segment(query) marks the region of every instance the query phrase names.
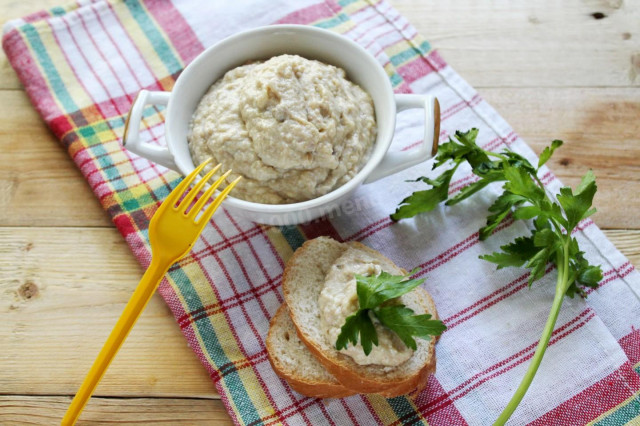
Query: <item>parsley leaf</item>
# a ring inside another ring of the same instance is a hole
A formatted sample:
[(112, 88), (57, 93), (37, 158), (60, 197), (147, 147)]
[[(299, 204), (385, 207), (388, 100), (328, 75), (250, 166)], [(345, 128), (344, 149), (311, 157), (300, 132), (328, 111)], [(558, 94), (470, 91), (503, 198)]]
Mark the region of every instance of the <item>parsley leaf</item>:
[(372, 344), (378, 345), (378, 339), (376, 331), (372, 321), (369, 315), (370, 309), (361, 309), (347, 318), (336, 341), (336, 350), (345, 349), (350, 341), (353, 345), (357, 345), (359, 336), (365, 354), (368, 356), (372, 349)]
[(514, 167), (509, 165), (504, 168), (504, 176), (507, 181), (504, 186), (505, 190), (513, 194), (518, 195), (529, 201), (537, 201), (542, 200), (545, 196), (544, 190), (537, 185), (527, 170), (519, 167)]
[(568, 187), (560, 188), (560, 194), (557, 198), (565, 213), (569, 228), (573, 229), (577, 225), (579, 221), (595, 213), (595, 209), (591, 209), (593, 198), (597, 189), (595, 181), (595, 177), (590, 170), (583, 178), (575, 193)]
[(355, 346), (359, 340), (366, 355), (370, 355), (373, 345), (378, 345), (378, 336), (372, 318), (376, 318), (384, 326), (395, 332), (407, 346), (415, 350), (416, 344), (412, 336), (423, 338), (440, 334), (447, 328), (440, 320), (431, 320), (431, 315), (414, 315), (412, 310), (401, 304), (390, 304), (385, 302), (392, 301), (414, 289), (425, 281), (422, 279), (410, 279), (406, 276), (400, 275), (391, 275), (383, 270), (378, 276), (369, 276), (355, 275), (359, 309), (347, 318), (336, 341), (336, 350), (346, 349), (349, 343)]
[(497, 198), (493, 205), (489, 207), (489, 212), (494, 213), (487, 217), (487, 225), (479, 230), (479, 239), (484, 240), (489, 236), (490, 236), (497, 226), (505, 220), (514, 206), (518, 206), (525, 201), (524, 197), (505, 191), (502, 195)]
[(421, 178), (419, 179), (432, 186), (431, 189), (415, 192), (411, 195), (403, 200), (401, 202), (395, 213), (391, 215), (391, 219), (394, 221), (415, 216), (416, 214), (431, 211), (441, 202), (447, 199), (448, 195), (448, 190), (451, 179), (457, 167), (457, 166), (445, 172), (436, 179)]
[(519, 267), (524, 265), (538, 250), (535, 246), (534, 241), (532, 237), (519, 237), (509, 244), (501, 246), (502, 252), (479, 256), (482, 259), (491, 262), (496, 263), (498, 269), (506, 267)]
[(423, 283), (425, 279), (417, 279), (407, 280), (405, 276), (395, 276), (383, 271), (377, 276), (369, 276), (355, 275), (360, 309), (370, 309), (380, 305), (386, 301), (400, 296), (407, 293)]
[(540, 155), (538, 165), (538, 169), (549, 160), (549, 159), (553, 154), (555, 150), (556, 149), (563, 145), (563, 141), (559, 140), (554, 140), (551, 145), (550, 147), (546, 147)]
[(584, 253), (579, 250), (576, 239), (574, 237), (572, 240), (573, 259), (569, 263), (570, 272), (568, 280), (569, 284), (567, 290), (567, 296), (573, 298), (576, 293), (584, 297), (586, 294), (584, 287), (593, 288), (597, 288), (599, 283), (603, 277), (602, 272), (600, 267), (591, 265), (589, 263), (584, 257)]
[(438, 147), (438, 152), (435, 158), (434, 170), (435, 169), (449, 160), (453, 160), (454, 162), (458, 162), (465, 158), (466, 156), (475, 152), (482, 151), (474, 144), (479, 130), (474, 128), (466, 132), (457, 131), (454, 138), (449, 137), (449, 141), (443, 144)]
[(417, 344), (413, 337), (418, 337), (429, 340), (432, 336), (439, 335), (445, 331), (446, 327), (441, 321), (435, 320), (431, 320), (431, 315), (427, 314), (419, 315), (415, 315), (413, 310), (404, 306), (386, 306), (375, 309), (375, 314), (383, 325), (395, 332), (406, 345), (413, 350), (417, 350)]
[[(506, 409), (495, 424), (504, 424), (524, 396), (533, 379), (547, 346), (564, 297), (586, 296), (586, 288), (596, 288), (602, 279), (601, 267), (590, 264), (579, 247), (576, 239), (571, 236), (578, 223), (597, 211), (592, 206), (594, 196), (597, 190), (594, 174), (589, 170), (574, 192), (569, 186), (561, 188), (555, 202), (548, 194), (537, 174), (539, 170), (564, 142), (555, 140), (542, 151), (536, 168), (522, 155), (509, 150), (498, 153), (483, 150), (476, 143), (478, 129), (472, 129), (467, 132), (458, 132), (439, 148), (433, 169), (453, 163), (453, 167), (434, 179), (422, 178), (422, 181), (433, 186), (430, 190), (417, 192), (405, 199), (391, 219), (397, 220), (412, 217), (422, 212), (433, 210), (441, 202), (451, 205), (457, 204), (494, 182), (503, 182), (503, 191), (490, 207), (486, 225), (479, 230), (479, 240), (486, 240), (511, 214), (515, 220), (532, 220), (532, 230), (530, 236), (516, 238), (512, 243), (501, 246), (502, 251), (480, 256), (483, 260), (495, 263), (498, 269), (506, 267), (524, 267), (530, 269), (529, 285), (544, 276), (550, 264), (555, 265), (557, 272), (556, 293), (550, 315), (526, 375)], [(448, 187), (457, 168), (465, 162), (470, 165), (472, 172), (481, 179), (464, 188), (452, 198), (448, 197)], [(403, 322), (404, 311), (397, 310), (393, 313), (395, 322)], [(405, 339), (412, 339), (410, 333)]]
[(490, 175), (478, 181), (464, 187), (458, 194), (451, 198), (446, 201), (445, 205), (454, 205), (474, 194), (482, 189), (491, 183), (496, 181), (499, 179), (499, 175), (495, 174), (494, 175)]
[(549, 261), (552, 254), (552, 250), (548, 247), (540, 249), (533, 257), (531, 257), (525, 265), (525, 267), (531, 269), (530, 277), (528, 281), (529, 287), (535, 281), (539, 279), (544, 275), (546, 267)]

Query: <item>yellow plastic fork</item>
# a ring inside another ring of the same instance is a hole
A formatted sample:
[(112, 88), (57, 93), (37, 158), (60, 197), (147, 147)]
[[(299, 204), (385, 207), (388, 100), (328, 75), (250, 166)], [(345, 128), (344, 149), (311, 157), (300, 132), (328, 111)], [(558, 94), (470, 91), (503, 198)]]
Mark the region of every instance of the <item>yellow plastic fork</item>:
[(238, 178), (228, 185), (198, 217), (198, 215), (217, 188), (229, 175), (231, 170), (227, 171), (208, 188), (200, 199), (189, 209), (197, 194), (202, 190), (209, 179), (221, 168), (219, 164), (209, 172), (187, 193), (188, 188), (198, 175), (209, 162), (209, 160), (201, 164), (178, 185), (161, 205), (152, 218), (149, 225), (149, 236), (152, 252), (152, 261), (130, 299), (69, 407), (60, 424), (73, 426), (119, 349), (155, 291), (159, 283), (171, 265), (184, 256), (194, 244), (206, 224), (224, 199), (241, 178)]

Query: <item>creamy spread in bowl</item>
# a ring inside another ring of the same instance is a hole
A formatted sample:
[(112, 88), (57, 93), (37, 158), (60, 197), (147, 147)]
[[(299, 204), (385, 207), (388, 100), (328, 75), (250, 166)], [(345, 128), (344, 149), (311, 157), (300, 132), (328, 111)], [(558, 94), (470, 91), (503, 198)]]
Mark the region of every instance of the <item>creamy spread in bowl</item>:
[[(323, 195), (298, 202), (271, 204), (248, 201), (236, 186), (231, 195), (224, 200), (223, 205), (229, 214), (259, 223), (271, 225), (292, 225), (311, 221), (338, 209), (348, 201), (360, 185), (367, 184), (423, 162), (432, 156), (432, 146), (438, 142), (439, 128), (439, 104), (433, 95), (395, 94), (387, 73), (375, 57), (350, 39), (328, 30), (306, 25), (268, 25), (235, 34), (213, 45), (197, 56), (181, 73), (170, 92), (141, 90), (135, 98), (126, 121), (123, 144), (131, 152), (187, 176), (200, 162), (187, 142), (192, 131), (193, 116), (204, 95), (230, 70), (243, 64), (249, 64), (257, 58), (272, 58), (282, 55), (298, 55), (343, 69), (352, 81), (368, 93), (375, 107), (375, 140), (354, 176), (348, 179), (336, 178), (336, 187)], [(424, 139), (422, 144), (409, 150), (397, 151), (390, 149), (394, 133), (397, 112), (416, 107), (424, 111)], [(149, 142), (141, 136), (141, 123), (148, 105), (165, 106), (165, 146)], [(261, 185), (266, 195), (276, 199), (293, 198), (270, 190), (269, 186)], [(217, 127), (215, 131), (226, 131), (230, 129)]]
[(234, 190), (235, 197), (249, 201), (268, 204), (286, 204), (304, 201), (321, 196), (344, 184), (356, 175), (368, 158), (376, 137), (376, 123), (372, 99), (362, 88), (346, 79), (343, 69), (314, 60), (309, 60), (296, 55), (280, 55), (263, 62), (255, 62), (232, 69), (211, 86), (198, 105), (191, 121), (188, 142), (190, 151), (195, 163), (199, 163), (212, 156), (213, 164), (222, 163), (222, 170), (230, 169), (244, 178)]
[[(318, 302), (320, 313), (322, 331), (329, 345), (334, 346), (347, 317), (357, 311), (359, 306), (357, 292), (355, 275), (373, 276), (379, 275), (382, 270), (378, 260), (361, 250), (354, 248), (349, 248), (333, 263), (328, 272)], [(371, 316), (378, 338), (378, 345), (373, 345), (372, 350), (369, 355), (365, 355), (361, 344), (351, 345), (339, 351), (344, 354), (350, 356), (357, 364), (364, 365), (376, 364), (386, 366), (397, 366), (405, 362), (413, 355), (413, 351), (404, 344), (397, 334), (380, 324), (376, 317)], [(403, 271), (399, 268), (387, 265), (384, 271), (394, 275), (403, 275)]]

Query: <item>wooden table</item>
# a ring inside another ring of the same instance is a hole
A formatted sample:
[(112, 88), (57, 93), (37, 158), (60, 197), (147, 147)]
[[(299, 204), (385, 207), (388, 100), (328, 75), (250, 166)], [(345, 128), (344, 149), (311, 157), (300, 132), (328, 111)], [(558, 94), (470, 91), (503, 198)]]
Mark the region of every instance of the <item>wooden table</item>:
[[(596, 222), (635, 265), (640, 265), (640, 76), (640, 0), (503, 2), (398, 0), (392, 2), (439, 51), (445, 59), (485, 97), (538, 153), (553, 138), (563, 139), (566, 144), (551, 162), (551, 167), (565, 183), (575, 185), (580, 175), (592, 167), (598, 179)], [(51, 424), (58, 422), (143, 272), (74, 165), (34, 111), (5, 57), (0, 56), (0, 424), (29, 422)], [(210, 379), (187, 345), (165, 303), (156, 294), (120, 352), (82, 415), (82, 422), (100, 421), (143, 422), (231, 423)], [(57, 4), (59, 0), (1, 0), (0, 7), (2, 21)]]

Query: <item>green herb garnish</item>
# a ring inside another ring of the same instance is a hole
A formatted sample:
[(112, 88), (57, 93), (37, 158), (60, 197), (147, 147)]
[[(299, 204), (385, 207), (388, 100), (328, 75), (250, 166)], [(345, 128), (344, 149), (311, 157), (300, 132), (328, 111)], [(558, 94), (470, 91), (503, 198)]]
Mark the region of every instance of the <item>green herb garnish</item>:
[(440, 335), (447, 327), (439, 320), (432, 320), (430, 314), (414, 315), (414, 311), (400, 304), (385, 303), (406, 294), (424, 282), (424, 279), (413, 279), (407, 280), (407, 276), (395, 276), (383, 271), (378, 276), (369, 276), (355, 275), (359, 309), (347, 318), (336, 341), (336, 350), (346, 349), (349, 342), (356, 346), (359, 336), (365, 355), (369, 355), (372, 349), (372, 345), (378, 345), (378, 337), (372, 319), (372, 315), (376, 317), (380, 323), (396, 333), (408, 348), (416, 350), (417, 346), (413, 337), (428, 339), (432, 336)]
[[(565, 295), (573, 297), (576, 293), (585, 296), (585, 287), (596, 288), (603, 277), (600, 266), (589, 265), (572, 234), (578, 223), (596, 211), (592, 206), (593, 197), (597, 189), (594, 174), (589, 170), (575, 191), (568, 187), (561, 188), (555, 202), (548, 194), (538, 176), (541, 167), (561, 145), (563, 141), (555, 140), (542, 153), (536, 168), (525, 157), (508, 150), (497, 153), (483, 150), (475, 144), (478, 130), (474, 128), (467, 132), (456, 132), (455, 137), (439, 146), (433, 169), (446, 164), (454, 165), (435, 179), (423, 177), (416, 179), (431, 185), (431, 189), (415, 192), (403, 200), (391, 218), (395, 221), (434, 209), (441, 202), (446, 201), (446, 205), (456, 204), (494, 182), (503, 182), (503, 192), (490, 207), (486, 225), (479, 230), (479, 238), (484, 241), (511, 213), (515, 219), (533, 219), (533, 229), (530, 236), (517, 238), (511, 243), (501, 247), (501, 252), (479, 257), (496, 264), (498, 269), (511, 266), (530, 268), (529, 285), (543, 276), (548, 263), (555, 265), (558, 273), (554, 301), (535, 354), (521, 383), (510, 401), (495, 423), (501, 425), (506, 423), (526, 393), (539, 367), (554, 328)], [(470, 165), (473, 173), (481, 179), (464, 188), (450, 199), (448, 194), (450, 181), (457, 168), (465, 161)]]

